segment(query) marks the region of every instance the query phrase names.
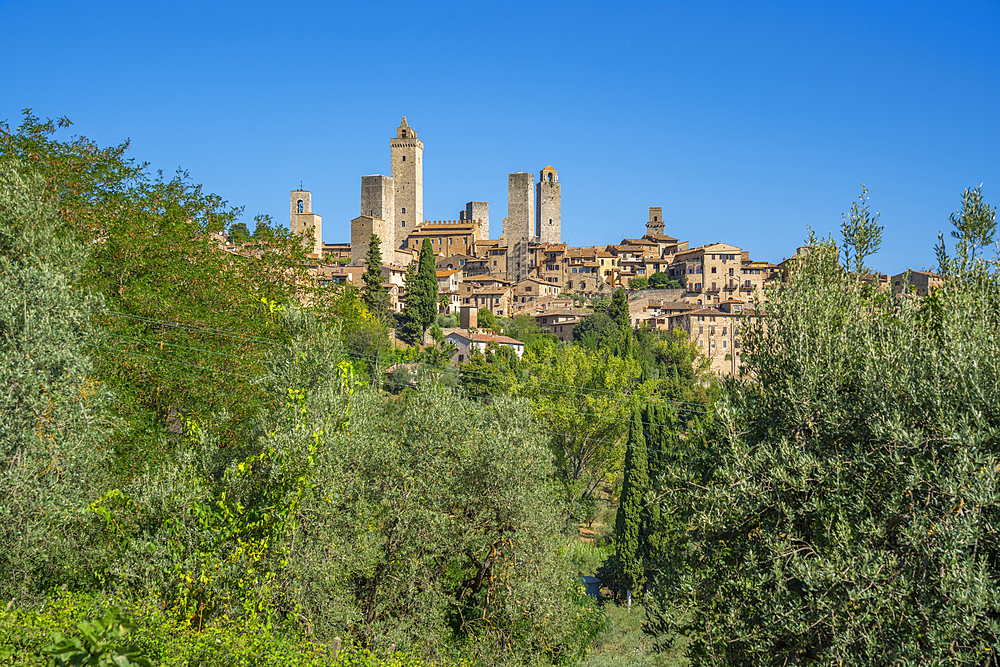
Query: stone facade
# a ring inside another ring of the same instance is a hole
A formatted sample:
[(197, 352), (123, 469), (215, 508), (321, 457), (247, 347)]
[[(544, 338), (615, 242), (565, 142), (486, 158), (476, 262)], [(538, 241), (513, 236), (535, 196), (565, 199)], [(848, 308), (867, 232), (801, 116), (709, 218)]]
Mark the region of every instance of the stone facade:
[(540, 242), (557, 244), (561, 242), (561, 185), (558, 180), (557, 171), (550, 166), (548, 166), (540, 172), (540, 181), (536, 185), (536, 208), (535, 235)]
[(662, 216), (662, 207), (649, 207), (649, 220), (647, 223), (647, 234), (652, 235), (664, 235), (665, 228)]
[(308, 253), (317, 257), (322, 257), (323, 250), (322, 235), (322, 217), (311, 212), (311, 192), (303, 190), (292, 190), (290, 196), (290, 229), (293, 235), (301, 235), (303, 247)]
[(511, 248), (516, 243), (523, 240), (532, 240), (535, 217), (535, 201), (532, 174), (523, 172), (509, 174), (508, 205), (508, 214), (504, 225), (503, 234), (506, 247)]
[(422, 179), (423, 167), (422, 160), (423, 142), (417, 139), (417, 132), (409, 127), (404, 116), (397, 130), (397, 137), (390, 139), (391, 153), (391, 171), (395, 192), (394, 196), (395, 214), (394, 224), (395, 228), (395, 238), (400, 246), (409, 233), (423, 222), (423, 183)]
[(382, 229), (385, 231), (380, 236), (383, 262), (396, 263), (395, 251), (399, 246), (395, 236), (396, 229), (394, 220), (395, 212), (395, 194), (393, 178), (382, 175), (362, 176), (361, 199), (361, 215), (371, 217), (383, 221)]
[(489, 218), (489, 203), (484, 201), (471, 201), (466, 204), (466, 208), (460, 215), (460, 219), (474, 221), (480, 221), (481, 240), (490, 239)]
[(460, 220), (456, 221), (426, 221), (416, 229), (410, 232), (404, 243), (406, 247), (416, 252), (421, 249), (424, 238), (430, 238), (435, 255), (439, 256), (464, 255), (471, 255), (474, 251), (475, 243), (481, 240), (481, 227), (479, 221), (471, 221)]
[[(368, 215), (363, 215), (351, 221), (351, 263), (357, 265), (364, 263), (366, 258), (371, 237), (373, 234), (384, 240), (388, 236), (385, 227), (385, 221)], [(385, 245), (383, 245), (383, 261), (387, 253)]]

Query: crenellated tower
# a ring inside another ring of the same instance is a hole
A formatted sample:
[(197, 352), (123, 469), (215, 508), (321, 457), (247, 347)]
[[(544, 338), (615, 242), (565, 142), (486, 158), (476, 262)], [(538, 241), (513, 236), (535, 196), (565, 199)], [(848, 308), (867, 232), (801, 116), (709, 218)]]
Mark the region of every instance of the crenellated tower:
[(391, 173), (394, 186), (394, 218), (393, 225), (395, 232), (393, 236), (399, 246), (423, 219), (422, 159), (423, 149), (423, 142), (418, 140), (416, 131), (409, 127), (404, 115), (395, 137), (390, 140), (391, 150)]

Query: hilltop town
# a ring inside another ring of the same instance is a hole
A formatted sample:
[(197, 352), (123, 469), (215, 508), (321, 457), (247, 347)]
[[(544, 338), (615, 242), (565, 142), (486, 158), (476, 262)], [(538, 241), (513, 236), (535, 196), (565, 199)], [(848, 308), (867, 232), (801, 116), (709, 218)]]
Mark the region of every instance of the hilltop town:
[[(322, 217), (313, 211), (311, 192), (300, 188), (290, 192), (290, 230), (301, 237), (320, 282), (360, 285), (370, 238), (379, 236), (384, 264), (382, 270), (393, 308), (401, 311), (405, 303), (403, 280), (407, 266), (418, 259), (424, 239), (429, 239), (435, 252), (442, 314), (461, 313), (461, 328), (476, 330), (476, 312), (485, 308), (498, 317), (532, 316), (541, 329), (565, 341), (573, 340), (573, 327), (588, 313), (584, 305), (610, 296), (615, 288), (627, 289), (632, 325), (663, 330), (683, 329), (716, 374), (737, 374), (740, 367), (739, 319), (752, 315), (766, 285), (787, 279), (788, 258), (777, 263), (751, 258), (750, 251), (721, 240), (696, 246), (668, 234), (661, 207), (649, 206), (644, 235), (610, 240), (608, 244), (572, 248), (562, 240), (561, 189), (557, 170), (547, 164), (536, 181), (531, 173), (519, 172), (508, 175), (508, 211), (498, 238), (490, 238), (489, 201), (469, 201), (455, 220), (425, 220), (423, 216), (423, 142), (404, 117), (390, 141), (391, 175), (361, 176), (360, 215), (350, 221), (351, 242), (325, 243), (322, 239)], [(881, 289), (912, 290), (924, 295), (940, 281), (933, 273), (911, 270), (895, 276), (873, 276)]]

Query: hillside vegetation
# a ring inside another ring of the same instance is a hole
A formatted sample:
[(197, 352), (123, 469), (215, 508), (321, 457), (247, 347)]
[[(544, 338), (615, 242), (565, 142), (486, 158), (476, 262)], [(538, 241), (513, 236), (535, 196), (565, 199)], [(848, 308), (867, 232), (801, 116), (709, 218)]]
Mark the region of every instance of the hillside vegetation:
[[(127, 157), (127, 145), (103, 148), (83, 138), (56, 139), (69, 121), (41, 121), (27, 112), (19, 128), (0, 127), (0, 646), (0, 664), (239, 665), (565, 665), (994, 664), (998, 635), (998, 536), (1000, 300), (993, 248), (995, 212), (971, 189), (954, 217), (954, 250), (941, 241), (938, 259), (945, 286), (925, 298), (879, 291), (866, 279), (865, 259), (877, 250), (881, 232), (863, 197), (845, 220), (843, 249), (817, 238), (741, 329), (745, 378), (713, 381), (684, 333), (631, 329), (624, 292), (598, 304), (574, 343), (561, 344), (525, 317), (487, 323), (527, 344), (523, 358), (494, 345), (457, 369), (431, 310), (414, 306), (401, 323), (416, 341), (428, 330), (435, 342), (399, 350), (391, 344), (395, 324), (382, 296), (313, 282), (298, 239), (260, 215), (252, 235), (237, 210), (181, 173), (168, 178)], [(586, 595), (578, 577), (597, 574), (603, 581), (604, 606)], [(241, 246), (225, 252), (216, 235), (236, 227)]]

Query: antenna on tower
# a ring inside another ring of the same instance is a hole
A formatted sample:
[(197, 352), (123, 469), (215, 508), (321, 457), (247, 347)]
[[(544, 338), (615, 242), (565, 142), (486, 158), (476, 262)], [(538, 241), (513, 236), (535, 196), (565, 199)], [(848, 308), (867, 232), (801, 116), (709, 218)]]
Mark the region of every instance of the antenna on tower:
[(304, 189), (302, 180), (300, 180), (300, 191), (303, 191)]

